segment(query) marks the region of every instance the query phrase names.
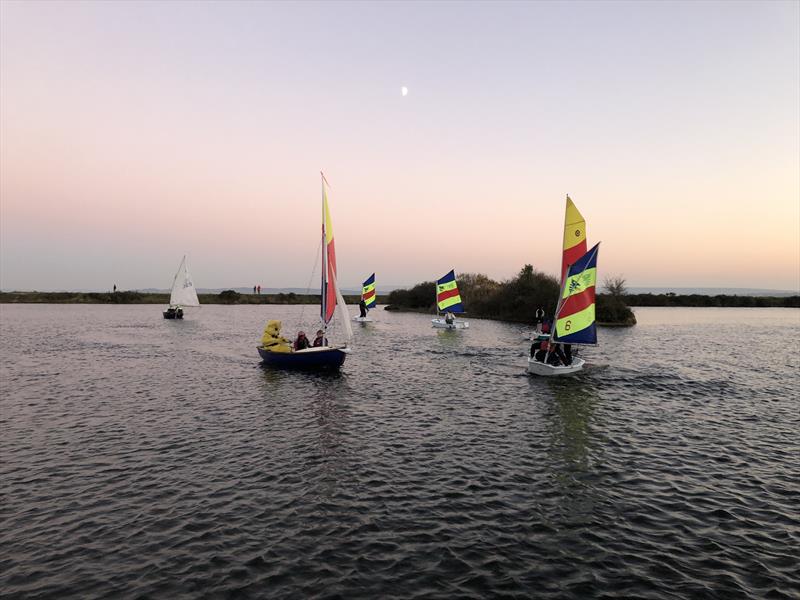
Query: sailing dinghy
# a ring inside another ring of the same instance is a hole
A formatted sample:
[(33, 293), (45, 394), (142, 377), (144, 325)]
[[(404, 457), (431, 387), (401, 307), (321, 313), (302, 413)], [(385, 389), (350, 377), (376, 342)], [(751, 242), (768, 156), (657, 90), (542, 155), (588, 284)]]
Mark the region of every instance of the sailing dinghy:
[(183, 319), (183, 307), (199, 307), (200, 303), (192, 280), (189, 274), (186, 256), (184, 255), (174, 279), (170, 297), (170, 305), (163, 313), (164, 319)]
[[(257, 347), (264, 364), (272, 367), (289, 369), (336, 370), (342, 366), (350, 349), (347, 345), (353, 336), (345, 303), (338, 285), (335, 247), (326, 188), (327, 182), (321, 172), (322, 182), (322, 242), (321, 315), (324, 345), (300, 350), (288, 349), (285, 344), (264, 345)], [(341, 320), (346, 334), (346, 342), (340, 346), (328, 345), (327, 329), (333, 318), (338, 305)], [(279, 333), (280, 322), (269, 322), (278, 324), (277, 336)]]
[[(464, 310), (453, 269), (437, 281), (436, 286), (436, 295), (437, 317), (431, 320), (433, 328), (448, 329), (465, 329), (469, 327), (469, 322), (457, 319), (454, 315), (463, 313)], [(444, 316), (441, 316), (441, 312), (444, 312)]]
[[(564, 234), (564, 247), (562, 257), (562, 276), (559, 296), (551, 335), (543, 334), (536, 339), (540, 349), (528, 358), (528, 373), (543, 376), (569, 375), (582, 370), (585, 363), (584, 359), (571, 356), (571, 345), (596, 345), (595, 297), (598, 244), (586, 252), (585, 220), (567, 195)], [(555, 344), (563, 345), (567, 352), (557, 348)], [(554, 360), (557, 352), (561, 360)]]
[(362, 291), (359, 306), (361, 315), (353, 317), (353, 321), (364, 323), (373, 321), (373, 319), (368, 316), (368, 311), (372, 309), (376, 306), (375, 273), (374, 273), (362, 283)]

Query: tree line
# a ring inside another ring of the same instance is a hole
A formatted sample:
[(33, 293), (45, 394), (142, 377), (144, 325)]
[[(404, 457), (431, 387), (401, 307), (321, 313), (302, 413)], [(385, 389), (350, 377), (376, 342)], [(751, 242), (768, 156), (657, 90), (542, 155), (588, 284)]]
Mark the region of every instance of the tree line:
[[(468, 314), (478, 317), (525, 323), (534, 323), (537, 309), (541, 308), (550, 318), (554, 314), (560, 289), (560, 282), (555, 277), (536, 270), (528, 263), (513, 278), (499, 283), (482, 274), (465, 273), (458, 276), (458, 288)], [(597, 295), (597, 321), (610, 324), (629, 325), (635, 324), (635, 317), (625, 301), (624, 280), (620, 280), (618, 287), (608, 285), (610, 293)], [(426, 281), (418, 284), (409, 289), (393, 290), (387, 298), (391, 309), (435, 312), (435, 281)]]

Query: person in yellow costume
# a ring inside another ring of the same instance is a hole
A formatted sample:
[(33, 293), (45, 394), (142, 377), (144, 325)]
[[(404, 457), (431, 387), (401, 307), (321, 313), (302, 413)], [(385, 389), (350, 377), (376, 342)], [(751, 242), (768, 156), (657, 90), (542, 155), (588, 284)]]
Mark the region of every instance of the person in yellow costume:
[(271, 352), (290, 353), (292, 350), (290, 341), (280, 336), (281, 325), (281, 321), (275, 320), (270, 320), (266, 324), (262, 338), (262, 345), (264, 349)]

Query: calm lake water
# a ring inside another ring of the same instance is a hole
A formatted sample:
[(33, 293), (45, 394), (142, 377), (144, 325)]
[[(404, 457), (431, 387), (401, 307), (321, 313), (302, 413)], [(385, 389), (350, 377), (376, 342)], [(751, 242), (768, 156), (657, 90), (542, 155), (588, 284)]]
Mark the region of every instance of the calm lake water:
[(526, 352), (519, 326), (473, 319), (468, 331), (436, 331), (425, 315), (373, 311), (377, 322), (355, 327), (355, 347), (340, 376), (273, 371), (261, 367), (255, 347), (267, 318), (283, 319), (285, 334), (315, 330), (316, 307), (210, 306), (188, 311), (183, 323), (161, 319), (161, 306), (1, 305), (0, 322), (0, 596), (40, 598), (500, 598), (799, 598), (800, 584), (800, 309), (639, 309), (634, 329), (599, 329), (600, 346), (583, 351), (592, 368), (570, 380), (544, 380), (524, 374)]

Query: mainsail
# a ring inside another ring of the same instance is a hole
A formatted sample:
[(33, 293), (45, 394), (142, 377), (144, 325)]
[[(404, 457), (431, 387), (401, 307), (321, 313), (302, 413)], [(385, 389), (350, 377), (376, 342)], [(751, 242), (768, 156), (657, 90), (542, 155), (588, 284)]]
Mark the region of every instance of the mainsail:
[(561, 276), (562, 284), (568, 267), (576, 262), (587, 251), (586, 230), (586, 224), (583, 217), (576, 207), (571, 199), (567, 195), (566, 204), (562, 261)]
[(198, 297), (192, 280), (188, 271), (186, 256), (184, 255), (179, 268), (175, 276), (171, 292), (170, 301), (171, 306), (195, 307), (200, 305)]
[(374, 308), (376, 304), (375, 277), (375, 272), (363, 282), (361, 298), (364, 302), (367, 310)]
[(327, 325), (333, 317), (336, 306), (336, 260), (334, 239), (324, 176), (323, 175), (322, 192), (323, 199), (322, 248), (322, 293), (321, 316), (323, 322)]
[(349, 318), (346, 314), (346, 306), (338, 285), (335, 249), (331, 217), (328, 202), (326, 186), (327, 182), (322, 172), (322, 196), (323, 202), (322, 213), (322, 273), (321, 296), (321, 319), (326, 327), (334, 316), (338, 302), (348, 341), (352, 338), (352, 329), (349, 322)]
[(447, 311), (453, 313), (463, 313), (464, 310), (455, 277), (454, 270), (452, 270), (437, 281), (436, 292), (436, 296), (437, 306), (439, 311)]
[(561, 296), (556, 313), (556, 321), (553, 341), (568, 344), (596, 344), (595, 301), (597, 257), (599, 246), (599, 242), (569, 267), (564, 279)]

